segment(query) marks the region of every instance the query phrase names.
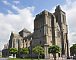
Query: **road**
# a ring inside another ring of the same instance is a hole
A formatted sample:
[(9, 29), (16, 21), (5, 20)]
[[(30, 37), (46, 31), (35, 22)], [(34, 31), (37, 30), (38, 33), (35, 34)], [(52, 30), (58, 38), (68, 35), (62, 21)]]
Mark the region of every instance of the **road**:
[[(0, 58), (0, 60), (8, 60), (8, 58)], [(56, 59), (59, 60), (74, 60), (72, 59)], [(40, 59), (43, 60), (54, 60), (52, 59)]]
[(8, 58), (0, 58), (0, 60), (8, 60)]

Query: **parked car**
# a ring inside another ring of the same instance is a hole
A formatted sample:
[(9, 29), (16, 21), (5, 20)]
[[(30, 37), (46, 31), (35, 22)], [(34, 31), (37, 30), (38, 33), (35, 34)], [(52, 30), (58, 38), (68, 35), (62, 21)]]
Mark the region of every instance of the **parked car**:
[(76, 59), (76, 56), (73, 56), (73, 59)]

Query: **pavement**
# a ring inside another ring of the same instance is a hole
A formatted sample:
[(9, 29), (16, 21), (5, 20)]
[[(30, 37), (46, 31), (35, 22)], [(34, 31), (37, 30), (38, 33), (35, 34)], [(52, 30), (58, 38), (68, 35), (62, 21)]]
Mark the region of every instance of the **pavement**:
[(0, 58), (0, 60), (8, 60), (8, 58)]
[[(70, 59), (62, 58), (58, 58), (56, 60), (76, 60), (74, 59)], [(45, 60), (53, 60), (55, 59), (51, 58), (49, 59), (42, 59)]]

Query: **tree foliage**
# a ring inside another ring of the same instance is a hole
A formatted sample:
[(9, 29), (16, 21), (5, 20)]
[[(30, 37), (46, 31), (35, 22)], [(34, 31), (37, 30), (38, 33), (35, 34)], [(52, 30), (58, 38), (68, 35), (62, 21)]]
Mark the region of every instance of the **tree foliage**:
[(18, 52), (16, 48), (10, 48), (9, 51), (11, 54), (16, 54)]
[(18, 51), (16, 48), (10, 48), (9, 51), (9, 53), (13, 54), (13, 58), (14, 56), (15, 58)]
[(27, 48), (21, 48), (20, 51), (20, 53), (25, 54), (29, 54), (29, 49)]
[(59, 53), (60, 51), (60, 47), (56, 45), (51, 45), (53, 46), (50, 46), (48, 50), (50, 51), (48, 52), (53, 54), (54, 53)]
[(33, 48), (33, 52), (37, 54), (44, 54), (44, 49), (40, 46), (35, 46), (37, 47)]
[(76, 56), (76, 44), (72, 44), (74, 45), (70, 47), (71, 52), (74, 56), (75, 53)]
[(56, 60), (56, 53), (59, 53), (60, 51), (60, 47), (56, 45), (53, 45), (49, 47), (48, 52), (53, 54), (54, 60)]
[(33, 48), (33, 52), (37, 54), (38, 54), (38, 60), (39, 60), (39, 56), (42, 54), (44, 54), (44, 50), (43, 47), (39, 46), (37, 46)]

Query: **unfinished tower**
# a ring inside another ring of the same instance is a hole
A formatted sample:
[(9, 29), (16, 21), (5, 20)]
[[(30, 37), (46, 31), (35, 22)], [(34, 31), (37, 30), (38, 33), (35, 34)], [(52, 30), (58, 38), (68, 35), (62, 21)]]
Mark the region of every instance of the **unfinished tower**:
[[(65, 55), (66, 56), (70, 55), (68, 53), (68, 35), (67, 37), (68, 33), (68, 30), (66, 20), (66, 16), (65, 12), (62, 11), (60, 7), (61, 6), (57, 6), (54, 13), (51, 13), (45, 10), (40, 13), (41, 14), (36, 15), (36, 17), (34, 21), (34, 32), (33, 36), (32, 45), (33, 47), (39, 45), (40, 45), (45, 48), (45, 44), (49, 45), (47, 46), (55, 45), (55, 44), (59, 46), (61, 49), (61, 51), (59, 55), (61, 56)], [(46, 51), (48, 52), (48, 48), (46, 48)], [(49, 53), (47, 53), (45, 53), (47, 54)]]

